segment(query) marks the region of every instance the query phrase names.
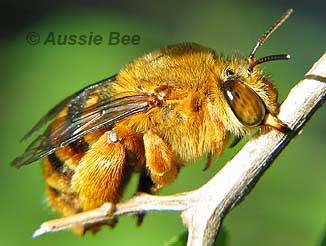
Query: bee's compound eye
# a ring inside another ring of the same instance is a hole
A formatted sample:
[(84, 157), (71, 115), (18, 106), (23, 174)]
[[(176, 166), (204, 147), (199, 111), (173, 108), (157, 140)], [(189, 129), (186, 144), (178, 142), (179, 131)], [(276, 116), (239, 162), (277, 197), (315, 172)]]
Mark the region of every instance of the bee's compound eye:
[(242, 124), (248, 127), (253, 127), (257, 126), (261, 124), (265, 117), (265, 106), (261, 98), (249, 87), (239, 81), (232, 80), (228, 80), (222, 84), (222, 88), (227, 101), (235, 115)]

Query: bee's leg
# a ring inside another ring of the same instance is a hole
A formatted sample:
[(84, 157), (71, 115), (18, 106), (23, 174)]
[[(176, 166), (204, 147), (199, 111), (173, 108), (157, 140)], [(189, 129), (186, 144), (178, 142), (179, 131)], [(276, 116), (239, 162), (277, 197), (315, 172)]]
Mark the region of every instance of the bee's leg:
[[(174, 160), (172, 152), (169, 148), (160, 137), (153, 133), (149, 131), (143, 135), (145, 152), (146, 164), (146, 168), (143, 169), (141, 173), (139, 182), (137, 192), (144, 192), (152, 194), (156, 191), (163, 186), (170, 184), (175, 179), (177, 175), (179, 170), (179, 166)], [(141, 225), (145, 214), (138, 214), (137, 217), (137, 226)]]
[[(71, 185), (72, 191), (78, 194), (78, 201), (79, 205), (83, 211), (94, 209), (99, 207), (106, 202), (117, 203), (121, 195), (121, 191), (125, 175), (126, 177), (125, 158), (125, 147), (121, 142), (117, 140), (113, 131), (108, 131), (103, 134), (96, 142), (92, 144), (90, 148), (80, 161), (72, 178)], [(100, 223), (94, 225), (86, 226), (85, 230), (90, 230), (95, 233), (99, 229), (102, 224)], [(107, 224), (113, 227), (117, 221), (113, 220)]]
[[(130, 130), (124, 127), (116, 127), (110, 131), (104, 133), (96, 142), (92, 144), (90, 148), (80, 161), (75, 170), (71, 183), (72, 191), (78, 194), (80, 207), (85, 211), (97, 208), (106, 202), (117, 203), (130, 177), (132, 171), (138, 168), (141, 164), (144, 165), (144, 150), (141, 136)], [(117, 220), (113, 220), (108, 224), (113, 227)], [(96, 225), (91, 225), (90, 230), (96, 231)]]
[(265, 118), (264, 123), (264, 125), (269, 126), (281, 132), (286, 134), (287, 133), (291, 131), (291, 128), (286, 124), (277, 118), (278, 117), (272, 114), (273, 113), (268, 113)]
[(211, 166), (212, 160), (212, 154), (210, 151), (207, 155), (207, 160), (204, 168), (203, 171), (205, 171)]
[(108, 131), (103, 134), (91, 147), (86, 154), (85, 154), (76, 168), (71, 182), (72, 190), (78, 194), (80, 205), (84, 211), (99, 207), (106, 202), (117, 202), (120, 196), (120, 186), (123, 181), (125, 166), (125, 149), (122, 143), (120, 142), (113, 136), (115, 133)]
[(233, 148), (234, 147), (241, 141), (243, 137), (241, 136), (234, 136), (234, 137), (230, 145), (229, 144), (229, 148)]
[(143, 135), (144, 143), (146, 163), (146, 166), (150, 172), (150, 176), (152, 180), (155, 185), (155, 189), (159, 189), (161, 187), (169, 184), (174, 181), (177, 175), (179, 170), (179, 166), (173, 158), (173, 154), (171, 150), (159, 136), (149, 131)]
[[(139, 192), (143, 192), (147, 193), (152, 194), (155, 192), (155, 186), (150, 176), (149, 171), (145, 168), (143, 168), (141, 172), (137, 190), (137, 194)], [(137, 223), (136, 221), (137, 226), (139, 226), (142, 224), (145, 214), (138, 214), (136, 215), (137, 219)]]

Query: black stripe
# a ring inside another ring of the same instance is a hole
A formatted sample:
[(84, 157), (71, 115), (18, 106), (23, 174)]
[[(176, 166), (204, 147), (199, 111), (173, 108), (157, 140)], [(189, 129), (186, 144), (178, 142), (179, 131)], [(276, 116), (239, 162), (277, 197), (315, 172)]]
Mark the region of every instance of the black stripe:
[(53, 153), (49, 155), (48, 154), (48, 159), (52, 166), (57, 172), (62, 173), (63, 173), (63, 169), (64, 163), (56, 154), (57, 153)]
[(89, 146), (89, 145), (85, 140), (83, 137), (82, 138), (75, 141), (70, 144), (69, 145), (69, 146), (74, 152), (78, 154), (80, 153), (84, 153), (88, 150)]
[(48, 188), (52, 191), (50, 192), (54, 192), (56, 197), (57, 196), (58, 196), (62, 194), (63, 193), (59, 190), (49, 185), (48, 184)]

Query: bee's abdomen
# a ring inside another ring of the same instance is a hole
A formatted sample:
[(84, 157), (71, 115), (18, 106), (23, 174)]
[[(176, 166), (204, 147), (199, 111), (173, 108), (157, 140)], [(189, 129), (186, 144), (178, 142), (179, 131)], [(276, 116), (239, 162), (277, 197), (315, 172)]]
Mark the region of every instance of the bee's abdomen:
[(86, 152), (86, 149), (75, 149), (70, 146), (68, 146), (48, 156), (44, 160), (44, 174), (46, 182), (48, 200), (55, 210), (56, 210), (63, 214), (64, 216), (79, 212), (80, 210), (77, 200), (77, 196), (73, 192), (71, 189), (71, 180), (77, 166), (80, 160)]
[[(106, 129), (102, 129), (91, 133), (75, 141), (44, 158), (44, 174), (46, 182), (46, 189), (48, 200), (53, 208), (65, 216), (80, 212), (81, 210), (78, 199), (78, 195), (71, 190), (71, 180), (80, 161), (89, 149), (92, 143), (96, 141), (103, 133)], [(72, 117), (76, 117), (79, 112), (85, 107), (90, 106), (98, 101), (98, 97), (91, 97), (87, 102), (86, 98), (79, 98), (79, 101), (62, 110), (57, 117), (52, 126), (54, 130), (59, 121), (72, 119)]]

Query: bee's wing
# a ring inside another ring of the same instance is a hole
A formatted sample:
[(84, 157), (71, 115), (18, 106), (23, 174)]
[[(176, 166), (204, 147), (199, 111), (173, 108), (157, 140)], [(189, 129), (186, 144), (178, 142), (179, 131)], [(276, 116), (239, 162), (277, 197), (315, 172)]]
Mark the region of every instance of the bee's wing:
[(45, 124), (51, 120), (68, 105), (71, 104), (78, 104), (78, 100), (89, 97), (95, 94), (95, 93), (99, 93), (99, 90), (103, 90), (103, 88), (102, 87), (114, 80), (116, 79), (116, 74), (112, 76), (90, 85), (77, 92), (66, 98), (54, 107), (44, 116), (35, 124), (35, 126), (26, 133), (21, 140), (21, 141), (25, 140), (38, 130)]
[[(113, 100), (109, 98), (105, 99), (90, 107), (75, 109), (75, 114), (69, 117), (66, 116), (56, 119), (55, 124), (56, 125), (50, 124), (46, 131), (32, 142), (21, 156), (17, 157), (12, 163), (13, 166), (18, 167), (31, 163), (50, 154), (63, 147), (79, 139), (85, 135), (98, 129), (112, 125), (124, 119), (129, 116), (142, 112), (146, 112), (150, 109), (155, 106), (155, 99), (149, 95), (135, 95), (133, 96), (127, 96)], [(33, 130), (38, 129), (35, 126)]]

